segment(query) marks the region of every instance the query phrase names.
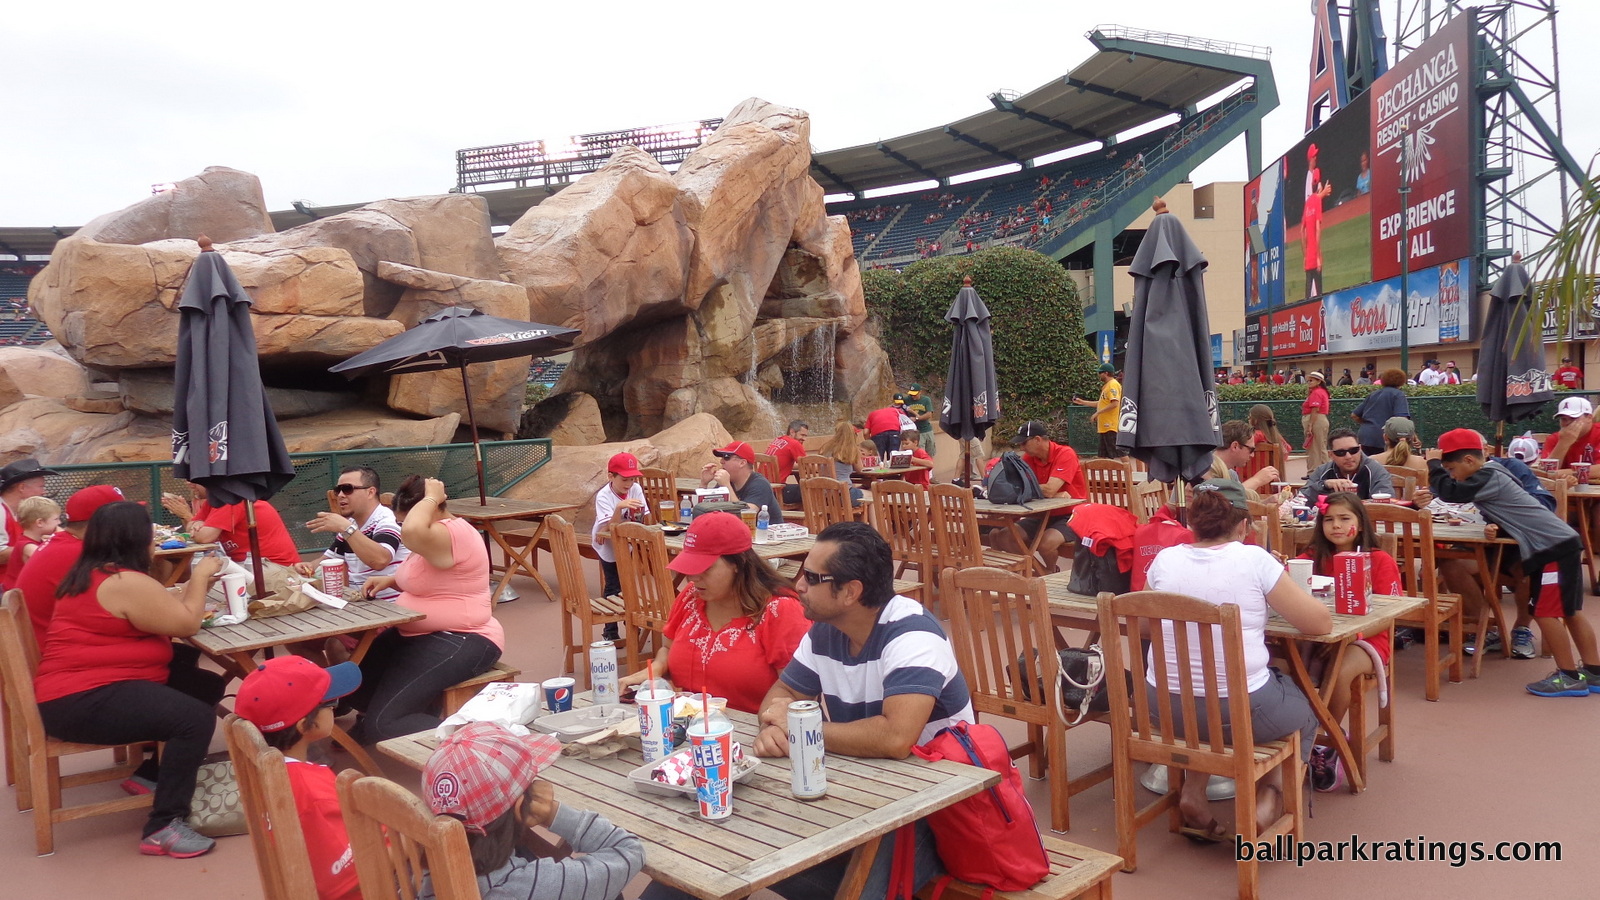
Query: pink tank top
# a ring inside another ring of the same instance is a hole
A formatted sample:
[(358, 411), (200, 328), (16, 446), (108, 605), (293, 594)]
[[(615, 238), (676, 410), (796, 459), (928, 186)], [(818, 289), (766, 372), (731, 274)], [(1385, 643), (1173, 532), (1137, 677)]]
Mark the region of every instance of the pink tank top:
[(504, 651), (504, 634), (502, 626), (493, 616), (490, 595), (490, 561), (482, 536), (462, 518), (449, 518), (442, 523), (449, 531), (454, 565), (447, 570), (434, 567), (420, 554), (414, 552), (403, 561), (396, 572), (397, 583), (402, 592), (395, 603), (426, 614), (425, 618), (398, 626), (402, 634), (415, 635), (444, 631), (481, 634)]

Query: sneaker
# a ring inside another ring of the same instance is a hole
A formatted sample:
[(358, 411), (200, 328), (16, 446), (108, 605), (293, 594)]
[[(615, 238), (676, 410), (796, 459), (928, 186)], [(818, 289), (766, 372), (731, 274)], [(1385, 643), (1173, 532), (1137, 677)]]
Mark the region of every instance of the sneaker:
[(1512, 649), (1511, 654), (1513, 658), (1522, 659), (1533, 659), (1536, 655), (1534, 636), (1531, 628), (1525, 627), (1515, 627), (1512, 633)]
[(601, 637), (605, 640), (615, 642), (620, 640), (620, 633), (618, 623), (612, 622), (606, 624), (603, 628)]
[(1403, 627), (1395, 630), (1394, 637), (1394, 647), (1396, 651), (1402, 650), (1409, 646), (1420, 643), (1424, 640), (1424, 635), (1421, 629), (1413, 627)]
[(1334, 781), (1333, 765), (1338, 760), (1332, 747), (1317, 746), (1312, 748), (1309, 761), (1310, 783), (1314, 790), (1321, 792), (1331, 791)]
[(152, 794), (156, 787), (155, 781), (136, 774), (122, 781), (120, 787), (127, 793), (131, 795), (145, 795)]
[(1575, 679), (1557, 670), (1544, 680), (1526, 685), (1527, 692), (1544, 697), (1573, 697), (1586, 696), (1591, 692), (1588, 680), (1581, 671)]
[[(1503, 651), (1503, 642), (1497, 628), (1492, 627), (1487, 630), (1487, 635), (1484, 645), (1485, 652), (1491, 653)], [(1476, 637), (1463, 645), (1462, 652), (1466, 655), (1471, 656), (1476, 654)]]
[(175, 819), (165, 827), (143, 838), (139, 848), (142, 855), (165, 855), (182, 859), (197, 857), (211, 851), (215, 846), (215, 841), (196, 832), (182, 821)]

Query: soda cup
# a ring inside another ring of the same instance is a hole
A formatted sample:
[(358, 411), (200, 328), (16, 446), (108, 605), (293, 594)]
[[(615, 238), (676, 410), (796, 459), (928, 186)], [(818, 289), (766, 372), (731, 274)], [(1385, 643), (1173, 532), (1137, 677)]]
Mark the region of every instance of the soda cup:
[(230, 574), (224, 576), (220, 579), (227, 602), (229, 614), (241, 621), (248, 618), (248, 589), (249, 579), (244, 574)]
[(1334, 555), (1332, 562), (1334, 569), (1334, 611), (1339, 614), (1364, 615), (1368, 613), (1368, 592), (1370, 581), (1371, 554), (1366, 552), (1342, 552)]
[(687, 735), (691, 748), (699, 813), (702, 818), (714, 820), (731, 817), (733, 774), (733, 727), (731, 721), (722, 716), (712, 714), (697, 719), (688, 726)]
[(1590, 480), (1591, 464), (1584, 462), (1576, 462), (1572, 464), (1572, 468), (1576, 477), (1578, 484), (1582, 485), (1586, 485), (1590, 484)]
[(658, 518), (660, 523), (669, 524), (674, 524), (678, 523), (679, 517), (679, 508), (676, 502), (672, 500), (662, 500), (659, 504), (659, 509)]
[(594, 642), (590, 646), (590, 681), (594, 705), (598, 708), (604, 709), (618, 702), (619, 696), (616, 647), (612, 641), (603, 640)]
[(552, 714), (569, 711), (573, 708), (575, 679), (563, 676), (544, 680), (541, 685), (543, 692), (547, 711)]
[(797, 701), (789, 704), (787, 721), (791, 775), (791, 793), (796, 798), (804, 800), (822, 799), (827, 793), (825, 754), (822, 726), (823, 720), (819, 703), (815, 701)]
[(675, 696), (671, 691), (656, 689), (637, 693), (635, 699), (638, 709), (641, 745), (646, 763), (657, 763), (671, 754), (673, 749), (672, 713)]
[(348, 567), (346, 561), (341, 558), (325, 558), (320, 562), (322, 585), (322, 592), (336, 598), (340, 597), (348, 584)]
[(1288, 574), (1293, 581), (1309, 593), (1311, 589), (1311, 578), (1313, 574), (1314, 564), (1312, 560), (1291, 559), (1287, 563)]
[(1558, 471), (1560, 460), (1553, 458), (1541, 458), (1538, 462), (1543, 471), (1548, 473)]

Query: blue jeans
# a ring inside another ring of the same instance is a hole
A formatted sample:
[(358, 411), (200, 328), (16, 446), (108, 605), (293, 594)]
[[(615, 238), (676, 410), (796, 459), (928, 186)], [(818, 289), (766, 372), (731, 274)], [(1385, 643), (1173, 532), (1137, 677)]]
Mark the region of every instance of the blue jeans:
[(444, 689), (488, 670), (499, 659), (501, 651), (492, 641), (481, 635), (444, 631), (406, 637), (393, 627), (379, 635), (360, 664), (363, 686), (349, 696), (349, 705), (366, 713), (358, 729), (359, 740), (366, 744), (437, 727), (442, 720), (437, 714)]

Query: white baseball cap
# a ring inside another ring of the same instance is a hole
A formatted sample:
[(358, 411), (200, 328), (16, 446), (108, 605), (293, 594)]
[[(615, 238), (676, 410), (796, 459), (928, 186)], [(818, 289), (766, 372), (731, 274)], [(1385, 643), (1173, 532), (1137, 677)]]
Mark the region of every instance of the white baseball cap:
[(1563, 416), (1575, 418), (1593, 414), (1593, 408), (1589, 400), (1583, 397), (1573, 396), (1562, 399), (1555, 414), (1559, 417)]

